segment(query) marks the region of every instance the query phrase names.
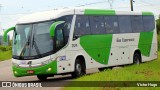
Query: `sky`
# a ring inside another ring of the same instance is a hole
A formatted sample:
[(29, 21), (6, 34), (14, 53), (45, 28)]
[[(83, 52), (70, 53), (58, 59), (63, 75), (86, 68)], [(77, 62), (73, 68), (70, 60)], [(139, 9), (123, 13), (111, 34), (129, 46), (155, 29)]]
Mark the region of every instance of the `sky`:
[[(1, 5), (0, 12), (0, 34), (3, 34), (3, 30), (1, 29), (5, 29), (4, 30), (12, 26), (15, 26), (18, 19), (23, 16), (29, 14), (36, 12), (38, 12), (55, 9), (64, 8), (76, 8), (74, 7), (83, 8), (89, 8), (106, 9), (111, 9), (110, 5), (108, 1), (112, 2), (113, 1), (112, 5), (112, 9), (120, 11), (130, 11), (130, 0), (64, 0), (66, 1), (62, 0), (0, 0), (0, 7)], [(160, 12), (160, 0), (134, 0), (134, 11), (150, 11), (154, 13), (157, 19)], [(8, 33), (11, 35), (12, 35), (12, 33)]]

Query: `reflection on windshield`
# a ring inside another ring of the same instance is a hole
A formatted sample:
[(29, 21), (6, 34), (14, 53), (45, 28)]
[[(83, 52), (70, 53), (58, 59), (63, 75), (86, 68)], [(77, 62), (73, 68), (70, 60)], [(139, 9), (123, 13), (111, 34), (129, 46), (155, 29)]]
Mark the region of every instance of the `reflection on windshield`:
[(27, 58), (32, 57), (33, 60), (33, 57), (38, 57), (40, 58), (46, 54), (51, 53), (52, 53), (53, 47), (53, 40), (51, 39), (49, 34), (50, 30), (49, 31), (50, 26), (53, 22), (53, 21), (51, 22), (46, 22), (34, 24), (22, 25), (18, 25), (16, 26), (16, 30), (14, 34), (14, 38), (13, 43), (14, 41), (13, 48), (13, 56), (19, 57), (19, 59), (23, 59)]
[(32, 42), (31, 56), (37, 55), (38, 52), (42, 54), (50, 51), (53, 50), (53, 42), (51, 38), (50, 37), (49, 31), (50, 32), (49, 30), (50, 26), (52, 23), (53, 22), (43, 22), (45, 23), (41, 23), (35, 24), (33, 25), (34, 29), (33, 34), (33, 42), (32, 40), (33, 44)]
[[(26, 41), (29, 41), (30, 37), (29, 39), (32, 27), (31, 25), (18, 25), (16, 28), (16, 30), (14, 34), (15, 34), (14, 37), (13, 51), (13, 55), (20, 56), (21, 53), (22, 55), (21, 51), (22, 52), (25, 45), (27, 49), (28, 48), (29, 48), (29, 44), (27, 47)], [(26, 53), (23, 53), (24, 56), (28, 56), (29, 54), (29, 50), (28, 52), (29, 49), (28, 49), (24, 52)]]

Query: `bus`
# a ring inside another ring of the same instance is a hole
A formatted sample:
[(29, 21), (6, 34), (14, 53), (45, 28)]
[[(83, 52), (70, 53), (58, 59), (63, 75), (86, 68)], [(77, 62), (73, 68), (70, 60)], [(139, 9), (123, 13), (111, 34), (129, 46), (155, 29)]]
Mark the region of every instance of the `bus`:
[(23, 17), (18, 20), (15, 26), (8, 29), (4, 32), (4, 41), (6, 41), (7, 32), (14, 31), (13, 39), (12, 62), (12, 67), (14, 76), (19, 77), (36, 75), (39, 80), (47, 80), (47, 77), (51, 77), (55, 75), (71, 74), (75, 78), (79, 77), (85, 74), (87, 69), (97, 68), (101, 71), (107, 68), (110, 68), (115, 66), (133, 64), (138, 64), (156, 59), (157, 57), (157, 35), (156, 31), (154, 14), (151, 12), (143, 12), (121, 11), (110, 10), (94, 9), (56, 9), (54, 10), (34, 13)]

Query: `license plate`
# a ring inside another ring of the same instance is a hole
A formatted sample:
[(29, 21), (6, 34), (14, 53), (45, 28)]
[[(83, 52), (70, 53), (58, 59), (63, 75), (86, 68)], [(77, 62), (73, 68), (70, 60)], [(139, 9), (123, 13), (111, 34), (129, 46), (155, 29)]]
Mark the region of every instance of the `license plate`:
[(34, 70), (28, 70), (27, 73), (29, 74), (33, 74), (34, 72)]

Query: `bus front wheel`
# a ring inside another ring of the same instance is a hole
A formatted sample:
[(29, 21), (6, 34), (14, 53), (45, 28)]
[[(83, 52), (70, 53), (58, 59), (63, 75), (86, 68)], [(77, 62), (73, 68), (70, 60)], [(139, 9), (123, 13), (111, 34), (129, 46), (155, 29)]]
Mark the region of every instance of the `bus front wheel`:
[(75, 66), (75, 70), (72, 74), (73, 79), (74, 78), (77, 78), (84, 75), (86, 72), (85, 71), (85, 67), (83, 63), (84, 62), (82, 62), (78, 59), (76, 59)]
[(45, 75), (37, 75), (37, 77), (40, 81), (44, 81), (47, 80), (47, 76)]

